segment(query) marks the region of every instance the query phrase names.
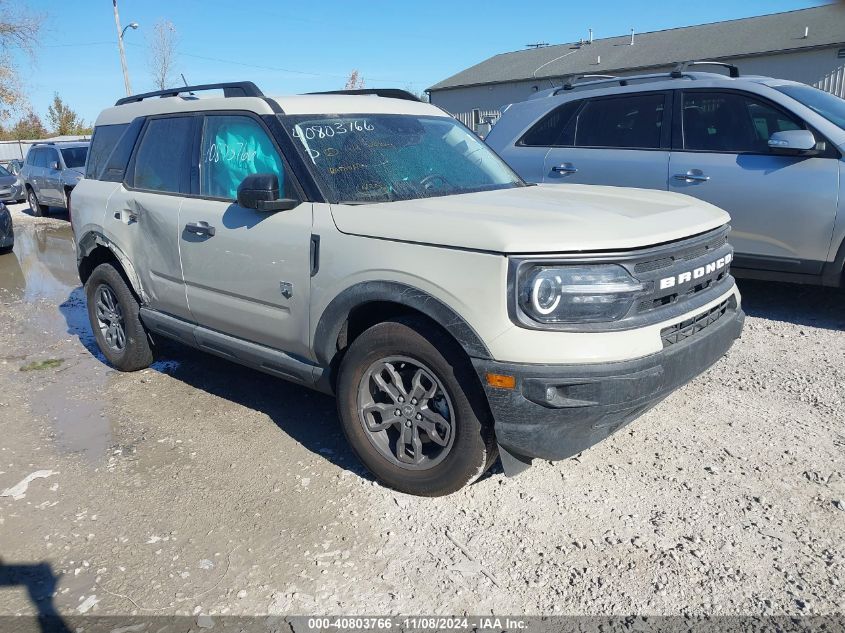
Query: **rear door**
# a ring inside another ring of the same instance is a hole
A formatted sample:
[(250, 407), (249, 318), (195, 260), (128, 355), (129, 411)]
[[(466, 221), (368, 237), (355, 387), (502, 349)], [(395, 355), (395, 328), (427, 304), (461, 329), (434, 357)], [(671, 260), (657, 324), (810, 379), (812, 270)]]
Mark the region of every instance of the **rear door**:
[(189, 190), (190, 159), (199, 116), (179, 115), (149, 118), (144, 125), (125, 174), (124, 185), (110, 197), (104, 225), (107, 237), (115, 242), (133, 264), (152, 308), (183, 319), (190, 320), (179, 256), (179, 209)]
[(205, 115), (201, 139), (194, 164), (199, 166), (194, 183), (195, 195), (185, 200), (180, 210), (179, 237), (183, 272), (190, 309), (195, 323), (239, 338), (303, 357), (310, 357), (309, 338), (310, 257), (312, 218), (312, 204), (305, 202), (289, 211), (267, 212), (244, 208), (237, 204), (237, 187), (246, 176), (256, 173), (276, 173), (283, 197), (302, 199), (275, 141), (261, 120), (247, 112)]
[(671, 133), (669, 121), (671, 92), (663, 91), (598, 97), (584, 100), (581, 106), (565, 124), (557, 141), (545, 157), (543, 182), (550, 183), (572, 183), (623, 186), (653, 189), (665, 189), (668, 170)]
[(733, 228), (730, 239), (736, 250), (736, 267), (809, 274), (819, 273), (829, 251), (837, 205), (839, 182), (838, 152), (829, 144), (814, 156), (788, 156), (772, 153), (768, 147), (768, 139), (774, 132), (807, 128), (802, 120), (762, 97), (742, 91), (684, 90), (676, 105), (675, 149), (672, 153), (668, 185), (671, 190), (694, 196), (719, 206), (731, 214)]

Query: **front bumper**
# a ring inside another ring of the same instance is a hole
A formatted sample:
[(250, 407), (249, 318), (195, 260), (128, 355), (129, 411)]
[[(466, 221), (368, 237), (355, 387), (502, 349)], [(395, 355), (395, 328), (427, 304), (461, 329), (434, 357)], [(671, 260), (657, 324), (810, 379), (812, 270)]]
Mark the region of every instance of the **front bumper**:
[(22, 188), (20, 184), (16, 183), (13, 186), (0, 188), (0, 201), (5, 202), (16, 202), (26, 197), (22, 194)]
[[(614, 363), (571, 365), (536, 365), (504, 363), (473, 358), (474, 366), (485, 388), (495, 423), (495, 429), (506, 470), (520, 471), (519, 462), (529, 463), (532, 457), (555, 460), (568, 458), (601, 441), (657, 404), (670, 393), (696, 377), (722, 357), (741, 334), (745, 316), (734, 299), (727, 302), (719, 318), (698, 331), (699, 323), (687, 328), (687, 337), (669, 331), (663, 351), (638, 359)], [(508, 390), (488, 386), (486, 378), (488, 372), (516, 377), (516, 388)]]

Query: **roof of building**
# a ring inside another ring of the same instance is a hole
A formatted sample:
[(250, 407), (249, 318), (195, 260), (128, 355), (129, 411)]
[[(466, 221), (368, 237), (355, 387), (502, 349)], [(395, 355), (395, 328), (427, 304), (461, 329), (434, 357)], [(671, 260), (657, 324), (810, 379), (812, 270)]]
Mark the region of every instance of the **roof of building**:
[(431, 87), (431, 91), (476, 85), (561, 77), (572, 75), (608, 73), (665, 66), (678, 62), (700, 59), (734, 59), (740, 57), (828, 46), (845, 43), (845, 7), (837, 4), (729, 21), (636, 34), (632, 47), (630, 34), (621, 36), (595, 40), (591, 43), (570, 43), (499, 54), (454, 75)]

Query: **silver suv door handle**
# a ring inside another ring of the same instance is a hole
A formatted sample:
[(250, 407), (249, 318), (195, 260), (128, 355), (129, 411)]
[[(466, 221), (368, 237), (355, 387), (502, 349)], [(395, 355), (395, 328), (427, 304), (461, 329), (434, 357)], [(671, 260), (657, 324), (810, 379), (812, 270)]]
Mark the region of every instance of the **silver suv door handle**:
[(552, 172), (556, 173), (565, 174), (573, 174), (578, 171), (576, 167), (571, 163), (565, 163), (560, 165), (552, 167)]
[(710, 180), (710, 176), (705, 175), (698, 170), (691, 170), (686, 173), (680, 174), (675, 174), (674, 177), (676, 180), (688, 182), (706, 182)]
[(216, 233), (216, 228), (203, 221), (198, 222), (193, 222), (186, 224), (185, 229), (186, 232), (195, 234), (201, 236), (213, 237)]

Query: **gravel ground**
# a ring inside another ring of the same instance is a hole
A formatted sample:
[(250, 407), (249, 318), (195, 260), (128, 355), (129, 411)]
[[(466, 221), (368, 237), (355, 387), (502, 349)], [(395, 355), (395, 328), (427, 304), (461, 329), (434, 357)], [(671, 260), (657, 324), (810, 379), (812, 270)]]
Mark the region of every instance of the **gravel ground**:
[(12, 565), (28, 566), (44, 582), (0, 589), (0, 614), (30, 614), (51, 604), (62, 614), (412, 614), (832, 614), (845, 612), (845, 479), (845, 292), (763, 283), (741, 283), (749, 316), (744, 336), (715, 367), (611, 439), (565, 462), (540, 462), (517, 478), (506, 479), (498, 466), (478, 483), (446, 499), (418, 499), (384, 489), (363, 472), (344, 442), (331, 399), (182, 347), (166, 346), (153, 369), (125, 375), (108, 368), (94, 347), (74, 266), (69, 230), (65, 218), (34, 219), (20, 204), (13, 209), (18, 235), (16, 254), (0, 257), (0, 492), (0, 575)]

